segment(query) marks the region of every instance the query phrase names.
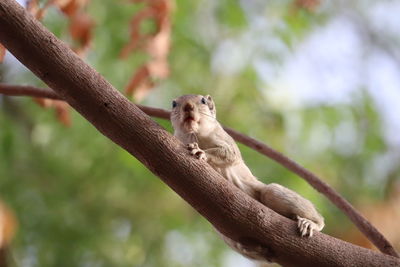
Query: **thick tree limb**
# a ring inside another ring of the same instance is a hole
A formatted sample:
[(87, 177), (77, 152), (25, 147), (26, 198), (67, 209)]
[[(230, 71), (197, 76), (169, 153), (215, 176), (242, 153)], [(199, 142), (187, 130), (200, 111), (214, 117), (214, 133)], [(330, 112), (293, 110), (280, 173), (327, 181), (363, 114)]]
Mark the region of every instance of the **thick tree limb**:
[(295, 223), (277, 214), (249, 197), (220, 176), (207, 164), (190, 157), (182, 144), (147, 116), (110, 85), (103, 77), (91, 68), (77, 56), (64, 44), (48, 31), (13, 0), (0, 0), (0, 42), (26, 66), (89, 121), (101, 132), (137, 158), (211, 222), (219, 231), (235, 240), (263, 247), (268, 257), (281, 264), (286, 266), (400, 266), (400, 259), (356, 246), (317, 232), (313, 238), (299, 238)]
[[(303, 178), (318, 191), (324, 195), (348, 216), (366, 237), (372, 242), (383, 252), (389, 255), (397, 256), (396, 252), (391, 245), (382, 234), (345, 199), (331, 187), (321, 179), (314, 174), (292, 160), (263, 143), (255, 139), (238, 132), (232, 128), (224, 127), (225, 130), (237, 141), (247, 146), (272, 159)], [(53, 90), (28, 86), (19, 86), (3, 84), (0, 84), (0, 94), (3, 94), (15, 96), (28, 96), (45, 97), (53, 99), (62, 99)], [(141, 105), (137, 105), (140, 109), (148, 115), (169, 120), (170, 112), (163, 109), (149, 107)]]

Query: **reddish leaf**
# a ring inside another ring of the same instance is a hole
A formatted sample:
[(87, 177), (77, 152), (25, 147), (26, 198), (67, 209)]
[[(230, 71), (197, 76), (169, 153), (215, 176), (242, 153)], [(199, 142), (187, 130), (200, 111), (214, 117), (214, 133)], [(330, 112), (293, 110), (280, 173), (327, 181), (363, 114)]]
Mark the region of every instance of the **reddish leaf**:
[(2, 63), (4, 59), (6, 53), (6, 49), (1, 43), (0, 46), (0, 63)]
[(14, 214), (9, 207), (7, 207), (4, 203), (0, 201), (0, 248), (7, 246), (12, 239), (16, 231), (17, 227), (17, 221)]
[(320, 0), (295, 0), (294, 5), (296, 6), (294, 7), (305, 9), (311, 12), (315, 10), (316, 7), (320, 4)]
[(122, 50), (120, 55), (122, 58), (126, 58), (129, 54), (139, 46), (139, 42), (143, 42), (145, 37), (145, 36), (141, 35), (140, 30), (140, 24), (146, 19), (150, 18), (154, 16), (154, 14), (152, 10), (148, 8), (145, 8), (147, 9), (141, 11), (133, 17), (130, 23), (131, 32), (130, 35), (130, 42), (124, 46)]
[(65, 14), (69, 16), (73, 16), (80, 10), (87, 5), (90, 0), (52, 0), (52, 3), (60, 8), (61, 11)]
[(38, 0), (31, 0), (27, 2), (27, 6), (26, 7), (29, 12), (34, 15), (38, 12), (39, 8), (39, 5)]
[[(171, 0), (154, 0), (150, 1), (138, 0), (130, 0), (135, 3), (142, 2), (147, 3), (147, 6), (133, 17), (130, 24), (131, 31), (129, 43), (124, 46), (121, 52), (121, 57), (125, 58), (134, 50), (144, 46), (145, 51), (149, 54), (150, 58), (148, 62), (135, 71), (125, 90), (128, 95), (134, 96), (136, 100), (140, 100), (146, 96), (154, 86), (152, 79), (165, 79), (169, 74), (169, 67), (167, 59), (170, 48), (171, 22), (170, 24)], [(141, 23), (146, 19), (151, 19), (155, 22), (156, 28), (154, 32), (145, 34), (141, 32), (140, 27)]]
[(53, 106), (53, 101), (52, 99), (42, 98), (34, 98), (34, 101), (40, 106), (44, 108), (49, 108)]
[(141, 101), (149, 94), (154, 87), (154, 83), (149, 79), (147, 79), (144, 81), (134, 90), (133, 95), (132, 95), (135, 100), (136, 101), (140, 102)]
[(34, 101), (42, 107), (45, 108), (54, 108), (56, 112), (56, 116), (59, 121), (66, 126), (70, 126), (71, 125), (70, 112), (70, 107), (65, 101), (55, 100), (44, 98), (34, 98)]
[(149, 71), (147, 66), (145, 65), (143, 65), (136, 71), (134, 75), (129, 82), (125, 89), (125, 94), (133, 96), (136, 89), (137, 91), (139, 86), (139, 85), (143, 84), (145, 81), (149, 79)]
[(69, 28), (70, 32), (72, 38), (78, 42), (78, 46), (73, 49), (78, 55), (83, 56), (88, 50), (90, 46), (92, 35), (92, 29), (94, 25), (93, 21), (87, 14), (80, 12), (70, 18), (70, 24)]
[(27, 3), (27, 9), (36, 19), (41, 20), (42, 20), (47, 10), (52, 4), (52, 2), (50, 1), (46, 2), (46, 4), (41, 9), (39, 6), (39, 1), (37, 0), (32, 0)]
[(169, 73), (169, 68), (167, 59), (170, 47), (170, 28), (168, 27), (156, 35), (152, 40), (148, 42), (146, 49), (151, 57), (149, 64), (148, 64), (151, 76), (158, 78), (166, 78)]
[[(92, 30), (94, 24), (91, 18), (86, 14), (80, 11), (84, 7), (85, 7), (90, 0), (48, 0), (42, 9), (41, 9), (37, 0), (32, 0), (28, 2), (27, 7), (28, 11), (32, 14), (39, 20), (41, 20), (45, 14), (46, 10), (52, 5), (53, 5), (60, 9), (65, 15), (69, 17), (70, 24), (69, 27), (70, 34), (72, 38), (78, 44), (73, 49), (78, 55), (82, 56), (88, 51), (91, 42)], [(70, 108), (67, 102), (42, 98), (34, 98), (35, 102), (44, 108), (55, 108), (57, 119), (66, 126), (71, 126)], [(1, 46), (0, 51), (1, 53)]]
[(54, 104), (56, 112), (57, 119), (63, 124), (68, 127), (71, 126), (70, 109), (70, 107), (67, 102), (64, 101), (54, 100)]

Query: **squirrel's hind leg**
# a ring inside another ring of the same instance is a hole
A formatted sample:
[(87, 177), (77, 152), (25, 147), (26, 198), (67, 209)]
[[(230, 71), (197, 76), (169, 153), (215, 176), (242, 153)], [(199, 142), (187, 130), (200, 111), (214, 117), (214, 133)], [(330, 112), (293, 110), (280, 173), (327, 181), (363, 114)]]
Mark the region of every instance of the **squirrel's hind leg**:
[(300, 232), (301, 236), (312, 236), (314, 230), (321, 231), (324, 226), (324, 219), (317, 211), (312, 203), (295, 192), (278, 184), (273, 183), (267, 185), (263, 184), (259, 184), (259, 201), (276, 212), (288, 218), (297, 220), (299, 232)]

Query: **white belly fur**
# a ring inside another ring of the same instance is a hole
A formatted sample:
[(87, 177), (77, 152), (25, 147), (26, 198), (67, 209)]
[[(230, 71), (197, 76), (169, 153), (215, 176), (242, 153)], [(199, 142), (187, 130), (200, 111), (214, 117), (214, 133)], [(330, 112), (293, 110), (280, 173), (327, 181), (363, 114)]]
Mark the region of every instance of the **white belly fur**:
[[(245, 165), (243, 161), (238, 163), (224, 167), (215, 167), (213, 166), (215, 170), (219, 173), (226, 179), (231, 182), (237, 187), (243, 191), (247, 194), (256, 199), (256, 193), (254, 189), (254, 184), (259, 182), (252, 174), (246, 165)], [(249, 185), (252, 184), (252, 186)]]

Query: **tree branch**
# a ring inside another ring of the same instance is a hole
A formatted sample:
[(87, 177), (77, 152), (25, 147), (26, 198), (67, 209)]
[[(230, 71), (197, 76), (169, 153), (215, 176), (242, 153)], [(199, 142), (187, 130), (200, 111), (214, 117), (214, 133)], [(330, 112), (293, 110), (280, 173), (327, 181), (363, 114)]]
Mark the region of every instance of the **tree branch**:
[(313, 238), (302, 238), (298, 235), (295, 223), (279, 215), (248, 196), (223, 178), (208, 165), (189, 156), (183, 144), (159, 126), (114, 88), (99, 74), (90, 67), (32, 17), (15, 0), (0, 0), (0, 41), (11, 53), (79, 112), (101, 132), (137, 158), (213, 224), (221, 233), (235, 240), (262, 247), (268, 252), (266, 256), (283, 265), (310, 266), (398, 266), (400, 262), (397, 258), (356, 246), (317, 232)]
[[(342, 196), (325, 182), (317, 176), (281, 153), (277, 151), (265, 144), (255, 139), (245, 135), (231, 128), (225, 127), (223, 128), (237, 141), (255, 150), (273, 160), (301, 177), (305, 180), (318, 191), (324, 195), (335, 205), (344, 212), (364, 235), (383, 252), (389, 255), (397, 256), (397, 253), (387, 239), (360, 213)], [(0, 83), (0, 94), (4, 94), (12, 96), (26, 96), (45, 97), (62, 100), (53, 90), (41, 88), (37, 88), (30, 86), (19, 86), (3, 84)], [(136, 105), (147, 115), (165, 119), (169, 119), (171, 113), (165, 109), (154, 108), (142, 105)]]
[(4, 84), (0, 83), (0, 93), (5, 95), (14, 96), (27, 96), (43, 98), (47, 98), (57, 100), (62, 100), (58, 95), (57, 93), (52, 90), (47, 89), (43, 88), (39, 88), (31, 86), (17, 85), (12, 85)]

